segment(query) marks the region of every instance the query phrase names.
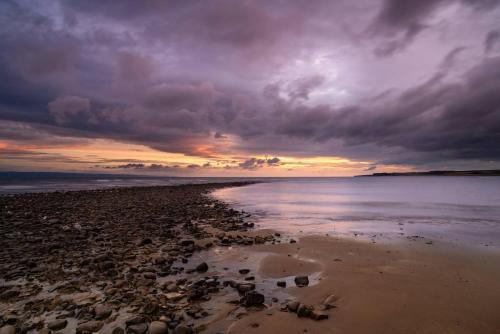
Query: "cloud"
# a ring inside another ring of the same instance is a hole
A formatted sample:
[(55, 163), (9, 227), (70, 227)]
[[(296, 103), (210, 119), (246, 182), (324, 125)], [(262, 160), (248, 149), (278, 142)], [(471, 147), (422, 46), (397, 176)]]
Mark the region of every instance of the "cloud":
[(242, 169), (254, 171), (265, 166), (266, 164), (271, 167), (280, 165), (280, 159), (276, 157), (270, 159), (266, 158), (267, 159), (261, 159), (253, 157), (251, 158), (246, 160), (238, 164), (238, 167)]
[(411, 0), (407, 1), (389, 0), (384, 0), (382, 5), (372, 24), (369, 28), (370, 32), (375, 35), (385, 36), (387, 40), (375, 48), (375, 55), (384, 57), (389, 56), (404, 49), (414, 41), (418, 35), (432, 26), (433, 22), (431, 22), (438, 10), (457, 2), (463, 5), (480, 11), (493, 8), (500, 4), (499, 0), (482, 0), (478, 1), (466, 0)]
[(484, 43), (484, 53), (487, 54), (493, 51), (497, 45), (497, 44), (500, 39), (500, 31), (496, 30), (493, 30), (489, 31), (485, 38)]
[[(373, 161), (404, 161), (499, 160), (498, 150), (494, 144), (498, 139), (498, 62), (497, 1), (489, 0), (334, 1), (294, 2), (285, 5), (279, 2), (200, 1), (122, 1), (116, 3), (91, 1), (61, 1), (58, 6), (43, 8), (38, 4), (10, 1), (0, 4), (1, 19), (6, 23), (0, 34), (0, 137), (27, 143), (39, 142), (51, 146), (66, 142), (80, 142), (100, 138), (147, 146), (161, 151), (198, 156), (211, 161), (219, 156), (256, 157), (267, 151), (279, 156), (342, 156)], [(239, 158), (228, 167), (249, 170), (283, 164), (279, 159)], [(125, 161), (116, 163), (144, 163), (144, 168), (162, 169), (151, 161)]]
[(49, 111), (55, 119), (58, 124), (64, 124), (70, 122), (72, 118), (81, 115), (86, 117), (90, 121), (96, 121), (90, 114), (90, 103), (89, 99), (76, 96), (62, 96), (53, 101), (48, 104)]

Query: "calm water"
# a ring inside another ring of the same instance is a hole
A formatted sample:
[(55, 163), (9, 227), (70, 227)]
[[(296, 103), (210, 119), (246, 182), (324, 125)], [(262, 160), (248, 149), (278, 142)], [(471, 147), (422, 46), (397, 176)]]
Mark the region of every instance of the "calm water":
[(216, 178), (194, 177), (159, 177), (130, 175), (108, 174), (70, 173), (40, 173), (34, 172), (30, 173), (0, 172), (0, 195), (31, 192), (67, 191), (97, 189), (120, 187), (151, 186), (161, 186), (187, 184), (195, 184), (225, 182), (231, 182), (245, 180), (262, 180), (257, 178)]
[(338, 234), (380, 241), (394, 241), (409, 240), (409, 237), (417, 236), (486, 247), (500, 247), (500, 177), (451, 177), (427, 176), (425, 177), (377, 177), (353, 178), (301, 179), (264, 183), (243, 187), (218, 190), (214, 195), (218, 198), (232, 203), (241, 209), (254, 213), (261, 227), (296, 233), (327, 233), (333, 235)]

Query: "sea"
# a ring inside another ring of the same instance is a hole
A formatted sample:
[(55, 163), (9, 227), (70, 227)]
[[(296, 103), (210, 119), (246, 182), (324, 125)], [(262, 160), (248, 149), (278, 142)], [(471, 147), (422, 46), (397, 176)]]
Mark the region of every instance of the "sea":
[(12, 173), (0, 173), (0, 195), (6, 195), (18, 193), (98, 189), (118, 187), (193, 184), (213, 182), (260, 181), (244, 187), (224, 188), (215, 191), (212, 196), (232, 204), (235, 208), (249, 212), (258, 227), (272, 229), (297, 236), (315, 234), (348, 237), (374, 242), (423, 242), (431, 244), (437, 241), (500, 250), (500, 177), (492, 176), (393, 176), (371, 177), (292, 178), (202, 178), (156, 177), (108, 174), (52, 173)]

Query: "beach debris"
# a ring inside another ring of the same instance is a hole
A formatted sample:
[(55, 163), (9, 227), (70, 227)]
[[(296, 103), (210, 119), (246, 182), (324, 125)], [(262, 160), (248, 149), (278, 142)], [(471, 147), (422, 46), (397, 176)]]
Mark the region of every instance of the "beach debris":
[(295, 284), (299, 287), (305, 287), (309, 285), (309, 281), (308, 276), (296, 276), (294, 279)]

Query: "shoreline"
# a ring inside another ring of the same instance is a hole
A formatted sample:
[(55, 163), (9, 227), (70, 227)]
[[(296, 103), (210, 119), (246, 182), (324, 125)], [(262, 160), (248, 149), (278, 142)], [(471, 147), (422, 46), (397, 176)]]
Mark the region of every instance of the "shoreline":
[[(411, 247), (402, 245), (375, 243), (332, 236), (303, 236), (291, 243), (289, 237), (272, 230), (256, 229), (248, 221), (248, 213), (241, 212), (207, 194), (222, 187), (243, 186), (249, 183), (216, 184), (122, 188), (50, 193), (33, 193), (0, 197), (1, 230), (5, 245), (0, 251), (0, 328), (15, 329), (15, 333), (37, 332), (69, 333), (98, 331), (102, 333), (257, 333), (460, 333), (493, 332), (500, 327), (496, 311), (500, 303), (500, 268), (494, 264), (500, 259), (499, 253), (473, 252), (440, 242), (430, 247), (423, 242), (411, 243)], [(295, 276), (307, 276), (310, 283), (305, 287), (295, 287)], [(294, 311), (294, 302), (303, 305)], [(287, 288), (276, 286), (283, 281)]]

